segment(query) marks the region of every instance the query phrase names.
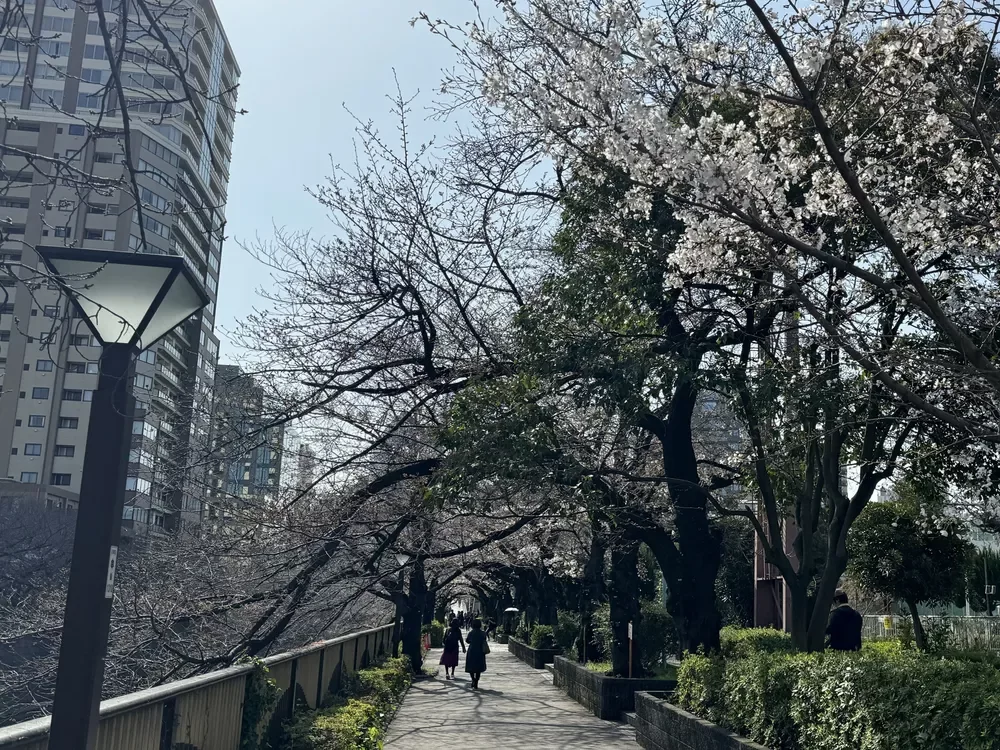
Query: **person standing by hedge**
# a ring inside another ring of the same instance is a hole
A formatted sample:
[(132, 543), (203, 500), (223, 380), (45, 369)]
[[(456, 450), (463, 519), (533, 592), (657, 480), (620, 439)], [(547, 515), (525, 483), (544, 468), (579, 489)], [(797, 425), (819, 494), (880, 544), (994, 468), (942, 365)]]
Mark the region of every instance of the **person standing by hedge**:
[(862, 646), (863, 619), (859, 612), (850, 606), (848, 596), (843, 590), (838, 590), (835, 594), (834, 600), (835, 606), (831, 614), (827, 630), (829, 638), (829, 647), (834, 650), (843, 651), (860, 651)]
[(465, 670), (472, 677), (472, 688), (477, 690), (481, 675), (486, 669), (486, 655), (489, 651), (485, 634), (482, 630), (482, 623), (479, 619), (472, 621), (472, 628), (467, 639), (468, 646)]
[(443, 652), (439, 662), (440, 664), (445, 666), (446, 679), (454, 679), (455, 675), (455, 670), (458, 664), (459, 659), (458, 652), (460, 646), (463, 652), (466, 651), (466, 647), (459, 624), (458, 619), (452, 619), (448, 630), (445, 634), (443, 640)]

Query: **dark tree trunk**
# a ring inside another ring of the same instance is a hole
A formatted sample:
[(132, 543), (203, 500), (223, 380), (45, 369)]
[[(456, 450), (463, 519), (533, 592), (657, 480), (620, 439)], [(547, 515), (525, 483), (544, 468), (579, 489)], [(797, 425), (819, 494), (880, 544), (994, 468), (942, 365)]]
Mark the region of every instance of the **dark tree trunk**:
[(584, 571), (584, 583), (581, 589), (580, 611), (581, 619), (581, 628), (576, 643), (577, 659), (582, 662), (600, 658), (596, 642), (593, 636), (593, 612), (595, 603), (603, 599), (604, 589), (605, 547), (598, 527), (594, 523), (588, 561)]
[(424, 625), (429, 625), (434, 620), (437, 598), (437, 592), (428, 592), (425, 598), (425, 602), (423, 608), (423, 619), (422, 621)]
[(919, 616), (916, 602), (907, 599), (906, 604), (910, 613), (913, 625), (914, 637), (917, 648), (922, 651), (927, 651), (928, 644), (925, 631)]
[(675, 512), (675, 524), (680, 568), (674, 576), (676, 590), (671, 590), (682, 649), (690, 652), (713, 651), (719, 649), (719, 632), (721, 625), (716, 596), (716, 586), (721, 554), (721, 531), (713, 526), (708, 517), (706, 496), (701, 491), (696, 457), (693, 446), (691, 423), (698, 392), (689, 381), (678, 385), (662, 437), (664, 471)]
[(401, 629), (402, 652), (410, 659), (414, 674), (420, 674), (422, 667), (421, 633), (422, 619), (421, 615), (427, 594), (427, 587), (424, 572), (424, 565), (422, 560), (418, 560), (412, 567), (409, 578), (409, 586), (407, 596), (407, 607), (403, 614)]
[[(615, 675), (629, 676), (629, 649), (628, 626), (631, 621), (633, 625), (633, 634), (637, 633), (641, 615), (639, 595), (638, 564), (639, 541), (619, 539), (613, 544), (610, 557), (610, 572), (608, 589), (612, 635), (612, 651), (611, 656), (612, 670)], [(641, 657), (641, 643), (636, 640), (632, 644), (631, 660), (633, 677), (641, 676), (643, 672)]]

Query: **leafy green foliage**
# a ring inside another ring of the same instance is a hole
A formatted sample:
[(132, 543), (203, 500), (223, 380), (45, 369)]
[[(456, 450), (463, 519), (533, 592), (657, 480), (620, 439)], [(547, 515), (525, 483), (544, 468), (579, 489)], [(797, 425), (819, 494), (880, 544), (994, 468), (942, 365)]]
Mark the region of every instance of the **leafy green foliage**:
[(411, 682), (410, 660), (406, 658), (388, 659), (382, 666), (360, 671), (351, 678), (340, 695), (333, 696), (330, 705), (320, 710), (303, 714), (295, 718), (289, 727), (290, 744), (284, 750), (381, 750), (385, 730), (392, 712)]
[(555, 642), (553, 627), (548, 625), (535, 625), (531, 632), (530, 641), (529, 645), (535, 649), (551, 649), (556, 647), (556, 640)]
[(725, 658), (743, 658), (759, 652), (792, 652), (794, 648), (790, 635), (786, 632), (768, 628), (746, 628), (724, 627), (720, 634), (721, 651)]
[(856, 582), (869, 591), (907, 604), (960, 602), (964, 599), (965, 587), (964, 575), (973, 546), (965, 539), (960, 522), (944, 515), (937, 506), (938, 492), (930, 482), (916, 483), (911, 479), (899, 489), (900, 501), (869, 504), (855, 523), (849, 543), (850, 573)]
[(804, 654), (766, 648), (778, 644), (755, 635), (739, 638), (729, 633), (730, 657), (691, 655), (681, 663), (676, 700), (684, 708), (776, 750), (902, 750), (952, 748), (967, 750), (1000, 750), (1000, 670), (965, 660), (932, 658), (896, 643), (866, 645), (860, 654), (831, 652)]
[(280, 698), (281, 692), (274, 680), (267, 678), (268, 670), (262, 660), (256, 659), (253, 663), (253, 668), (247, 678), (245, 689), (239, 750), (261, 750), (265, 726)]
[[(662, 604), (656, 601), (643, 600), (640, 605), (641, 616), (635, 631), (635, 637), (642, 645), (644, 663), (653, 668), (677, 653), (679, 641), (673, 618)], [(610, 654), (613, 636), (610, 619), (610, 607), (605, 603), (595, 611), (593, 618), (593, 630), (592, 639), (598, 644), (603, 654)]]
[(422, 633), (429, 634), (432, 648), (441, 648), (443, 645), (443, 639), (445, 630), (445, 626), (441, 621), (434, 620), (429, 624), (423, 626)]
[(578, 642), (581, 635), (581, 619), (579, 613), (560, 610), (557, 614), (557, 625), (553, 628), (553, 633), (556, 644), (562, 649), (565, 654), (576, 654)]

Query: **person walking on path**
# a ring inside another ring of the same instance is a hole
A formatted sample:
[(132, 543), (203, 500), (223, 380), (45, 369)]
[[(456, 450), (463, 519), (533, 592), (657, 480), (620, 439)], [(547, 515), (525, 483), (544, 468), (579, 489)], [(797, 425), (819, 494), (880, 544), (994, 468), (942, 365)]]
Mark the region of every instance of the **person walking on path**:
[(834, 596), (835, 607), (831, 614), (826, 632), (829, 637), (829, 647), (834, 650), (843, 651), (861, 651), (862, 641), (863, 618), (856, 610), (849, 605), (848, 595), (843, 590), (838, 590)]
[(455, 670), (458, 665), (459, 658), (458, 654), (460, 646), (463, 652), (467, 649), (457, 619), (453, 619), (443, 639), (443, 651), (439, 663), (445, 666), (446, 679), (454, 679), (455, 675)]
[(488, 649), (486, 636), (482, 629), (482, 622), (477, 619), (472, 622), (472, 628), (467, 638), (468, 647), (467, 652), (465, 670), (472, 677), (472, 688), (477, 690), (481, 675), (486, 669), (486, 656)]

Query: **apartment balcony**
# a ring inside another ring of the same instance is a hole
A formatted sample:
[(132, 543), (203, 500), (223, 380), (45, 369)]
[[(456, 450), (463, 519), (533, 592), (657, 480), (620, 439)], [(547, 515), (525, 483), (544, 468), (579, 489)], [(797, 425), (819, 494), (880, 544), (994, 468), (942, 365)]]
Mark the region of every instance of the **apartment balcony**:
[(179, 407), (177, 403), (167, 392), (157, 389), (153, 394), (153, 399), (165, 406), (175, 413), (179, 413)]
[(179, 364), (185, 364), (185, 359), (180, 349), (170, 340), (164, 340), (160, 346), (160, 350), (172, 358)]
[(169, 382), (180, 388), (182, 386), (181, 381), (179, 377), (170, 370), (162, 367), (157, 369), (157, 375), (161, 376)]

